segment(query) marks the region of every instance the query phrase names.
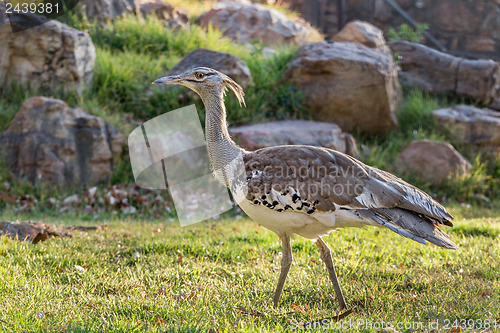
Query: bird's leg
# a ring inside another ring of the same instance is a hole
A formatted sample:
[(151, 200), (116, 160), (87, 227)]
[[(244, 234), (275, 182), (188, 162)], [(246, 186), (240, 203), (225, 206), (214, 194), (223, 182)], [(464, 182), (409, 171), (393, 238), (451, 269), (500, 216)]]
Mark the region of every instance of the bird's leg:
[(282, 242), (282, 249), (281, 270), (280, 275), (273, 300), (275, 309), (278, 307), (279, 301), (281, 296), (285, 281), (292, 263), (293, 257), (290, 238), (287, 234), (280, 237)]
[(347, 308), (345, 300), (337, 278), (336, 272), (333, 263), (331, 252), (327, 244), (319, 237), (317, 241), (315, 242), (320, 251), (321, 259), (325, 264), (328, 270), (330, 279), (333, 285), (339, 305), (339, 310), (341, 311)]

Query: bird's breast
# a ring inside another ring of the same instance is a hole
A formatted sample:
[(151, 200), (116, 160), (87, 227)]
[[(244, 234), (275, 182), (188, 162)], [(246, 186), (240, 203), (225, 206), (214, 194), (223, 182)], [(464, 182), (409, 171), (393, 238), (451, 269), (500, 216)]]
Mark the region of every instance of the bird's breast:
[(248, 200), (244, 200), (239, 203), (242, 210), (253, 220), (264, 227), (273, 231), (279, 235), (287, 234), (288, 235), (296, 234), (309, 239), (316, 239), (321, 236), (327, 235), (330, 232), (338, 228), (351, 227), (361, 227), (372, 224), (356, 215), (354, 211), (340, 209), (330, 212), (316, 211), (310, 214), (300, 211), (286, 210), (288, 211), (279, 211), (272, 209), (260, 204), (256, 204)]

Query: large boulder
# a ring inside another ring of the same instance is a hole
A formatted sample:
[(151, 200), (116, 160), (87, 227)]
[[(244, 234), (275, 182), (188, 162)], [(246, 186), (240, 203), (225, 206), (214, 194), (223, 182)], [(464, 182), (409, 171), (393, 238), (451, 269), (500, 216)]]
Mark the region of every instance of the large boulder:
[(317, 31), (304, 21), (294, 21), (288, 18), (282, 13), (276, 10), (265, 7), (259, 4), (252, 4), (233, 2), (222, 2), (216, 4), (211, 10), (203, 14), (199, 18), (199, 23), (206, 28), (211, 25), (223, 31), (224, 35), (242, 43), (248, 43), (255, 39), (261, 41), (266, 44), (279, 44), (292, 43), (301, 45), (309, 41), (317, 41), (323, 39)]
[(500, 152), (500, 113), (489, 109), (476, 107), (467, 105), (458, 105), (453, 107), (436, 110), (432, 112), (432, 116), (436, 119), (439, 127), (446, 132), (450, 139), (453, 143), (467, 145), (477, 152), (482, 152), (497, 157)]
[(471, 164), (449, 143), (427, 140), (412, 141), (409, 146), (401, 153), (397, 157), (394, 163), (394, 168), (401, 174), (411, 174), (416, 176), (423, 180), (428, 181), (434, 184), (441, 184), (447, 177), (465, 174), (471, 170)]
[(500, 111), (500, 96), (498, 97), (491, 102), (488, 106), (488, 107), (498, 111)]
[(81, 2), (85, 7), (87, 18), (91, 21), (95, 20), (99, 23), (105, 23), (109, 20), (117, 16), (119, 17), (130, 14), (135, 15), (137, 14), (140, 8), (139, 4), (139, 0), (81, 0)]
[(106, 123), (101, 118), (90, 115), (80, 108), (71, 108), (63, 101), (45, 97), (33, 97), (24, 102), (8, 128), (0, 137), (0, 152), (7, 163), (17, 175), (27, 178), (31, 182), (39, 181), (59, 186), (70, 184), (94, 184), (108, 179), (113, 169), (113, 165), (121, 154), (124, 138), (115, 127)]
[[(88, 33), (77, 30), (55, 20), (45, 22), (45, 19), (35, 15), (16, 15), (16, 21), (7, 21), (0, 30), (0, 86), (15, 84), (28, 86), (39, 89), (68, 90), (82, 91), (83, 87), (91, 82), (95, 63), (96, 53), (95, 48)], [(28, 30), (20, 31), (22, 27), (16, 30), (16, 24), (22, 25), (23, 20), (40, 20), (40, 24)]]
[(473, 60), (457, 57), (441, 52), (420, 44), (403, 41), (393, 41), (388, 44), (397, 55), (398, 53), (399, 65), (401, 68), (400, 77), (402, 82), (408, 86), (417, 87), (426, 91), (438, 93), (451, 93), (472, 98), (482, 103), (486, 104), (493, 103), (495, 99), (500, 98), (500, 64), (492, 60)]
[(69, 231), (72, 227), (62, 227), (58, 228), (53, 225), (46, 224), (41, 222), (18, 222), (0, 221), (0, 235), (9, 237), (21, 241), (27, 241), (35, 244), (46, 240), (52, 237), (71, 237), (71, 233)]
[(362, 44), (368, 47), (376, 49), (380, 51), (390, 53), (390, 48), (388, 47), (382, 31), (375, 26), (367, 22), (356, 20), (351, 22), (350, 22), (339, 32), (332, 38), (332, 41), (339, 42), (352, 42)]
[(364, 132), (380, 132), (384, 133), (397, 126), (396, 108), (401, 96), (401, 89), (398, 82), (398, 68), (394, 63), (391, 54), (380, 52), (360, 44), (348, 42), (320, 42), (309, 43), (301, 47), (284, 74), (285, 78), (302, 90), (305, 95), (305, 104), (312, 112), (316, 120), (337, 123), (343, 130), (350, 131), (357, 128)]
[(185, 28), (189, 27), (189, 17), (186, 11), (180, 8), (177, 8), (167, 2), (155, 0), (157, 1), (150, 1), (152, 2), (141, 3), (140, 7), (141, 15), (146, 16), (154, 15), (161, 21), (170, 28), (174, 28), (178, 27)]
[[(347, 22), (355, 19), (370, 22), (386, 32), (391, 28), (397, 27), (408, 22), (406, 18), (410, 17), (416, 22), (429, 24), (428, 32), (443, 46), (451, 52), (459, 54), (469, 54), (473, 57), (500, 59), (500, 1), (496, 0), (433, 0), (348, 0), (346, 4), (343, 16)], [(339, 1), (281, 0), (286, 4), (315, 26), (320, 27), (325, 34), (332, 36), (338, 32), (339, 14), (338, 7)], [(403, 16), (394, 7), (395, 3), (409, 15)], [(433, 45), (427, 40), (423, 40), (426, 44)]]
[(359, 155), (355, 141), (352, 135), (343, 132), (336, 124), (312, 121), (300, 120), (290, 120), (286, 121), (279, 121), (236, 127), (231, 127), (229, 131), (232, 137), (246, 149), (251, 150), (255, 150), (267, 147), (283, 145), (310, 145), (330, 148), (350, 155), (356, 157)]
[(240, 84), (244, 86), (252, 85), (253, 83), (250, 71), (247, 65), (244, 61), (237, 57), (228, 53), (209, 50), (207, 49), (200, 48), (191, 52), (187, 55), (168, 72), (167, 75), (171, 75), (180, 74), (190, 69), (197, 67), (209, 67), (224, 73)]

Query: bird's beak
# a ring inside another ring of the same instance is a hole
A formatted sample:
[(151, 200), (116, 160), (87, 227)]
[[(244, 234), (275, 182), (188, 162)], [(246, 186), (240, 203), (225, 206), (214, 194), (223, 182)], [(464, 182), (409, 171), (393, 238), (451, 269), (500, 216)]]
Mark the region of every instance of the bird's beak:
[(168, 76), (160, 78), (152, 82), (152, 84), (179, 84), (182, 80), (180, 76), (176, 75), (174, 76)]

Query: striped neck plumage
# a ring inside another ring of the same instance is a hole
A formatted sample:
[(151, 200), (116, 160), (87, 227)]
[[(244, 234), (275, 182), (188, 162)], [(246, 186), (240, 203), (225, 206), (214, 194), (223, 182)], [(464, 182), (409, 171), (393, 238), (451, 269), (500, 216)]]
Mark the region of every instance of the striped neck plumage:
[(223, 96), (222, 90), (219, 94), (207, 94), (207, 96), (201, 96), (206, 109), (205, 130), (205, 134), (208, 151), (212, 166), (216, 176), (224, 185), (228, 186), (228, 181), (227, 177), (220, 174), (218, 176), (218, 170), (221, 170), (242, 153), (243, 151), (231, 138), (228, 131), (228, 127), (226, 119), (226, 113)]

